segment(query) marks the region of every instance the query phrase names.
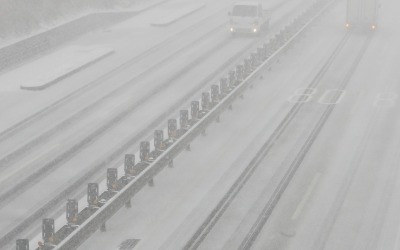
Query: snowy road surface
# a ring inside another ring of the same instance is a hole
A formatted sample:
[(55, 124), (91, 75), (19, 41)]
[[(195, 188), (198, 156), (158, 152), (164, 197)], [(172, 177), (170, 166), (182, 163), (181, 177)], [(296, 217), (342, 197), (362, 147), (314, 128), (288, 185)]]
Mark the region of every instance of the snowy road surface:
[[(107, 222), (107, 233), (96, 232), (80, 249), (116, 249), (132, 240), (136, 245), (134, 249), (181, 249), (188, 246), (192, 249), (235, 249), (240, 247), (258, 249), (396, 249), (400, 247), (399, 178), (399, 102), (398, 98), (400, 23), (395, 10), (400, 7), (396, 0), (386, 0), (382, 5), (378, 30), (370, 37), (363, 34), (347, 34), (344, 29), (345, 1), (340, 1), (290, 50), (245, 93), (244, 99), (234, 102), (234, 109), (223, 114), (222, 121), (208, 128), (206, 136), (197, 138), (192, 145), (192, 151), (182, 153), (174, 162), (174, 168), (162, 171), (155, 180), (155, 187), (146, 187), (133, 198), (131, 209), (123, 209)], [(0, 236), (23, 222), (48, 202), (60, 199), (54, 207), (42, 216), (56, 218), (56, 229), (65, 223), (63, 207), (67, 198), (79, 198), (81, 210), (86, 204), (85, 187), (88, 182), (100, 182), (103, 191), (106, 167), (118, 167), (121, 175), (122, 154), (137, 151), (139, 140), (151, 140), (152, 130), (166, 127), (166, 119), (175, 116), (212, 83), (216, 82), (254, 47), (259, 38), (239, 37), (231, 40), (227, 33), (226, 14), (231, 1), (205, 1), (205, 7), (166, 27), (151, 27), (154, 16), (180, 1), (172, 1), (148, 11), (109, 30), (90, 34), (75, 41), (80, 46), (96, 45), (98, 40), (116, 50), (114, 55), (50, 88), (43, 94), (9, 90), (1, 92), (0, 109), (5, 118), (0, 130), (4, 131), (12, 125), (52, 104), (39, 118), (1, 134), (0, 151)], [(199, 240), (194, 235), (215, 210), (242, 173), (292, 109), (300, 107), (291, 121), (269, 148), (247, 180), (226, 204), (208, 231), (200, 231), (204, 237)], [(303, 0), (277, 1), (268, 2), (274, 10), (270, 34), (277, 31), (313, 1)], [(40, 239), (40, 218), (34, 218), (20, 237), (32, 239), (31, 246)], [(78, 183), (66, 197), (59, 195), (74, 182)], [(328, 67), (318, 75), (328, 61)], [(190, 244), (191, 240), (198, 242), (196, 246)], [(129, 62), (116, 69), (123, 62)]]
[[(152, 10), (114, 28), (111, 32), (91, 34), (74, 42), (86, 47), (101, 37), (114, 37), (113, 41), (102, 40), (102, 44), (109, 43), (115, 50), (115, 55), (65, 80), (41, 93), (34, 95), (19, 91), (1, 93), (9, 97), (4, 99), (3, 110), (14, 110), (5, 112), (8, 127), (16, 121), (64, 96), (71, 96), (45, 110), (39, 117), (3, 134), (0, 148), (2, 172), (0, 209), (2, 217), (1, 233), (5, 234), (16, 226), (26, 228), (25, 223), (33, 226), (32, 233), (27, 230), (25, 234), (30, 238), (39, 228), (42, 215), (36, 216), (47, 203), (57, 201), (64, 206), (67, 197), (82, 197), (87, 182), (104, 178), (104, 161), (115, 160), (106, 166), (120, 164), (123, 152), (136, 151), (137, 142), (151, 135), (153, 130), (162, 126), (171, 113), (175, 115), (181, 106), (186, 106), (191, 99), (198, 97), (202, 89), (208, 89), (210, 84), (218, 79), (242, 57), (240, 50), (246, 51), (256, 43), (257, 39), (244, 37), (233, 40), (229, 38), (226, 25), (226, 14), (230, 1), (214, 3), (210, 1), (201, 13), (189, 16), (191, 21), (184, 26), (178, 21), (174, 27), (158, 29), (149, 28), (149, 21), (153, 19)], [(293, 0), (286, 3), (275, 2), (276, 7), (275, 18), (271, 25), (271, 33), (279, 30), (294, 13), (298, 13), (297, 7), (308, 1)], [(98, 77), (99, 68), (114, 64), (115, 60), (126, 61), (126, 51), (132, 51), (130, 56), (137, 54), (129, 63), (98, 80), (90, 80), (95, 69)], [(138, 33), (143, 32), (142, 37), (129, 37), (142, 42), (132, 48), (131, 41), (120, 41), (120, 35), (126, 32), (128, 24), (136, 28)], [(58, 217), (62, 210), (54, 209), (44, 214), (48, 217)], [(157, 44), (153, 42), (167, 39), (165, 43)], [(69, 186), (79, 180), (79, 186)], [(121, 145), (125, 147), (121, 152)]]
[[(398, 111), (398, 73), (395, 65), (400, 59), (396, 49), (400, 37), (396, 19), (396, 12), (385, 14), (381, 22), (384, 28), (375, 34), (369, 43), (366, 37), (357, 34), (350, 37), (318, 86), (310, 91), (310, 101), (296, 120), (277, 143), (248, 182), (200, 245), (198, 249), (237, 249), (260, 213), (283, 172), (299, 151), (319, 114), (318, 110), (335, 107), (321, 130), (275, 209), (253, 244), (251, 249), (397, 249), (399, 242), (398, 194), (399, 190), (398, 174), (399, 152)], [(108, 223), (109, 233), (98, 233), (81, 248), (95, 248), (101, 244), (116, 250), (126, 239), (138, 239), (135, 249), (181, 249), (216, 205), (245, 166), (268, 136), (288, 109), (299, 89), (305, 88), (323, 62), (327, 60), (325, 51), (332, 52), (343, 36), (337, 28), (341, 23), (325, 20), (322, 27), (316, 27), (308, 41), (313, 41), (311, 46), (304, 43), (303, 51), (289, 53), (280, 66), (247, 93), (252, 98), (239, 103), (234, 113), (226, 113), (221, 122), (209, 130), (206, 138), (199, 138), (192, 147), (192, 152), (184, 154), (175, 162), (180, 174), (189, 174), (169, 180), (170, 172), (155, 180), (157, 185), (144, 191), (149, 193), (135, 197), (136, 209), (122, 211)], [(345, 89), (339, 87), (353, 64), (357, 65)], [(389, 12), (397, 3), (393, 1), (387, 3), (385, 11)], [(209, 173), (205, 177), (192, 173), (200, 169)], [(363, 43), (367, 48), (359, 63), (356, 59), (363, 50)], [(335, 106), (332, 96), (340, 92)], [(335, 15), (329, 16), (334, 18), (343, 7), (339, 5)], [(303, 59), (307, 57), (307, 65), (300, 65)], [(187, 190), (192, 185), (194, 190)], [(272, 97), (266, 98), (272, 92)]]

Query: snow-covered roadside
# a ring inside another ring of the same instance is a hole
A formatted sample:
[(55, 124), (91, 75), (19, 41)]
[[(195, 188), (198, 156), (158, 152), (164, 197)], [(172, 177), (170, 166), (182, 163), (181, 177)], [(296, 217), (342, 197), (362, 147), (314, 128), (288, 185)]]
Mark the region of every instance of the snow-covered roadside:
[[(29, 34), (21, 36), (0, 37), (0, 50), (5, 47), (9, 46), (16, 43), (33, 37), (64, 25), (81, 18), (92, 14), (105, 12), (102, 10), (98, 10), (95, 9), (91, 10), (83, 10), (78, 13), (63, 16), (56, 21), (41, 24), (41, 27), (33, 31)], [(139, 13), (159, 4), (169, 1), (170, 0), (146, 0), (148, 1), (140, 0), (136, 0), (132, 3), (127, 3), (123, 6), (117, 6), (111, 10), (107, 10), (107, 12), (126, 12), (126, 11)]]
[(99, 46), (84, 47), (80, 46), (69, 46), (48, 55), (46, 55), (30, 63), (8, 72), (0, 76), (0, 91), (9, 91), (18, 90), (19, 88), (29, 90), (41, 90), (46, 88), (64, 78), (105, 57), (114, 52), (111, 48)]

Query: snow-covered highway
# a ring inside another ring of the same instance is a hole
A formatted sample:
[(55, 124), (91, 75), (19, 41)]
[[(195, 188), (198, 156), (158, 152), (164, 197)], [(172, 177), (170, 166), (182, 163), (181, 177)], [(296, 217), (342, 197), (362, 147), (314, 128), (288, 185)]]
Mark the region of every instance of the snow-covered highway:
[[(193, 24), (181, 28), (182, 32), (168, 38), (168, 42), (138, 52), (136, 46), (129, 46), (131, 56), (137, 54), (128, 64), (99, 79), (88, 80), (96, 69), (109, 65), (117, 60), (123, 61), (127, 54), (127, 44), (120, 45), (116, 35), (115, 55), (108, 59), (61, 82), (46, 92), (33, 95), (8, 89), (10, 96), (2, 107), (10, 117), (5, 119), (11, 126), (18, 119), (23, 118), (44, 108), (44, 112), (14, 129), (2, 134), (1, 149), (2, 160), (1, 203), (2, 236), (13, 230), (29, 230), (24, 233), (31, 238), (39, 228), (42, 217), (57, 217), (62, 211), (57, 207), (64, 206), (67, 197), (82, 197), (86, 182), (96, 181), (104, 177), (105, 171), (98, 170), (120, 164), (123, 153), (137, 150), (137, 142), (148, 137), (153, 130), (163, 125), (169, 114), (175, 113), (214, 81), (216, 81), (257, 43), (257, 39), (244, 37), (232, 40), (226, 32), (226, 14), (230, 1), (214, 3), (210, 1), (201, 15), (194, 14), (189, 18)], [(294, 0), (284, 3), (275, 1), (274, 18), (271, 24), (271, 33), (278, 31), (291, 17), (308, 6), (312, 1), (298, 1)], [(177, 26), (171, 26), (160, 32), (154, 29), (144, 31), (141, 37), (143, 46), (162, 39), (172, 29), (176, 34)], [(152, 17), (152, 10), (118, 26), (112, 32), (111, 36), (123, 31), (129, 23), (134, 23), (133, 27), (144, 27)], [(94, 33), (75, 41), (83, 45), (107, 35)], [(45, 107), (63, 96), (68, 96), (54, 106)], [(96, 72), (106, 72), (106, 68)], [(78, 181), (78, 185), (70, 186)], [(7, 122), (3, 124), (7, 129)]]
[[(400, 191), (399, 170), (400, 127), (399, 69), (400, 20), (396, 11), (400, 6), (397, 0), (382, 0), (380, 4), (378, 29), (373, 32), (354, 32), (345, 29), (346, 0), (336, 0), (311, 26), (275, 63), (259, 71), (242, 97), (233, 101), (233, 110), (226, 110), (218, 116), (221, 120), (206, 127), (205, 136), (198, 136), (190, 145), (191, 150), (181, 152), (173, 161), (173, 167), (165, 168), (154, 177), (154, 185), (145, 186), (131, 200), (132, 208), (122, 208), (106, 222), (106, 232), (96, 231), (78, 249), (230, 249), (358, 249), (400, 249)], [(137, 153), (139, 142), (146, 140), (152, 142), (154, 129), (166, 129), (168, 118), (176, 118), (180, 110), (190, 108), (191, 101), (200, 99), (202, 92), (207, 91), (262, 43), (268, 40), (315, 2), (311, 0), (261, 1), (274, 11), (268, 35), (261, 37), (239, 36), (231, 39), (228, 32), (227, 13), (233, 1), (227, 0), (217, 1), (169, 0), (109, 29), (91, 33), (74, 40), (68, 46), (104, 45), (115, 50), (113, 55), (63, 80), (42, 92), (25, 92), (11, 86), (0, 86), (0, 110), (5, 122), (0, 125), (0, 249), (15, 249), (15, 238), (28, 238), (33, 250), (41, 238), (41, 219), (54, 217), (56, 230), (65, 224), (65, 203), (68, 198), (78, 199), (80, 211), (87, 206), (86, 189), (89, 182), (100, 182), (100, 192), (106, 189), (106, 168), (117, 168), (120, 176), (124, 170), (123, 157), (125, 153)], [(151, 24), (174, 20), (161, 27)], [(171, 17), (160, 17), (161, 13), (171, 13)]]

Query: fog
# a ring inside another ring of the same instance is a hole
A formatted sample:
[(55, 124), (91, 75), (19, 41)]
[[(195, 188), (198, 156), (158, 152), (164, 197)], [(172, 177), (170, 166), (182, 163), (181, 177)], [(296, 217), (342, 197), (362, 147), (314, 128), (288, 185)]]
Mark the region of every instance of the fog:
[(146, 249), (333, 249), (400, 249), (400, 173), (398, 169), (400, 152), (399, 54), (400, 34), (399, 2), (395, 0), (269, 0), (247, 1), (218, 0), (0, 0), (0, 249)]

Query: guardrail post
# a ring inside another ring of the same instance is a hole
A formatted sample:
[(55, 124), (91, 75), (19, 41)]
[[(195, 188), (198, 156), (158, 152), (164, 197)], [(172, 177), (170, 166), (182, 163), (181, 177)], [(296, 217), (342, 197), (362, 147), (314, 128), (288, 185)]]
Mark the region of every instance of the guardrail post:
[[(147, 162), (149, 160), (150, 148), (150, 143), (147, 141), (142, 141), (140, 144), (140, 156), (141, 162)], [(154, 186), (154, 181), (152, 177), (148, 182), (149, 186)]]
[(125, 176), (129, 179), (133, 176), (134, 172), (135, 160), (135, 155), (133, 154), (126, 154), (125, 157), (124, 166)]
[(264, 49), (261, 47), (262, 48), (257, 48), (257, 53), (256, 51), (258, 59), (260, 65), (264, 60), (264, 56), (265, 57), (264, 53)]
[(235, 87), (240, 83), (243, 81), (244, 73), (244, 66), (242, 65), (237, 65), (236, 68), (235, 76), (236, 75)]
[(251, 67), (251, 62), (249, 58), (245, 58), (244, 61), (244, 78), (246, 78), (249, 74), (250, 76), (251, 70), (252, 72)]
[(219, 86), (215, 84), (214, 83), (211, 87), (211, 101), (213, 106), (217, 104), (220, 100), (219, 98), (220, 92)]
[(197, 120), (199, 115), (199, 101), (192, 101), (191, 104), (191, 117), (193, 120)]
[(259, 57), (262, 64), (267, 58), (267, 49), (266, 45), (267, 47), (266, 43), (263, 43), (262, 47), (257, 49), (259, 54)]
[(273, 52), (274, 52), (279, 48), (280, 44), (280, 38), (278, 34), (275, 34), (274, 38), (273, 39), (273, 46), (274, 44), (273, 48)]
[(295, 25), (292, 21), (291, 24), (289, 26), (289, 31), (291, 38), (295, 33)]
[(176, 139), (177, 137), (177, 120), (175, 119), (169, 119), (168, 122), (168, 133), (169, 139)]
[(230, 90), (231, 90), (235, 87), (236, 83), (236, 74), (234, 70), (230, 70), (228, 74), (228, 82)]
[(16, 250), (29, 250), (29, 240), (27, 239), (17, 239), (16, 242)]
[(284, 38), (283, 35), (282, 30), (280, 30), (277, 36), (278, 38), (278, 45), (279, 43), (278, 48), (282, 46), (283, 43), (284, 45), (285, 40), (284, 42)]
[(258, 54), (253, 52), (252, 54), (251, 52), (250, 59), (252, 71), (254, 71), (257, 67), (259, 65)]
[(147, 141), (142, 141), (140, 144), (140, 159), (143, 163), (144, 162), (148, 161), (150, 150), (150, 143)]
[(165, 149), (164, 140), (164, 131), (162, 130), (155, 130), (154, 133), (154, 145), (155, 149), (161, 151)]
[(221, 96), (224, 97), (229, 93), (228, 79), (224, 77), (220, 79), (220, 88)]
[(108, 191), (112, 192), (116, 192), (118, 189), (117, 185), (118, 179), (118, 170), (115, 168), (108, 168), (107, 171), (107, 185)]
[(42, 238), (46, 246), (47, 245), (53, 245), (54, 243), (54, 234), (55, 232), (54, 219), (50, 218), (44, 218), (42, 222)]
[(265, 61), (270, 55), (270, 50), (271, 46), (269, 42), (269, 45), (268, 43), (264, 43), (262, 47), (263, 53), (263, 61)]
[(88, 204), (90, 208), (98, 208), (98, 206), (99, 188), (98, 183), (89, 183), (88, 186), (87, 194), (87, 198)]
[(292, 23), (291, 23), (286, 26), (286, 30), (288, 38), (290, 38), (292, 35)]
[(188, 124), (189, 118), (189, 111), (187, 110), (180, 110), (180, 129), (184, 129), (187, 130), (189, 123)]
[(276, 44), (276, 40), (277, 39), (273, 38), (271, 39), (270, 40), (268, 46), (268, 57), (269, 57), (274, 53)]
[(77, 224), (78, 218), (78, 201), (75, 199), (68, 199), (66, 207), (66, 217), (68, 225), (73, 226)]
[[(211, 87), (211, 97), (212, 105), (214, 106), (218, 104), (220, 100), (219, 98), (220, 94), (220, 89), (218, 85), (214, 84)], [(220, 119), (219, 115), (217, 115), (216, 120), (216, 122), (220, 122)]]
[[(188, 130), (189, 126), (189, 111), (187, 110), (181, 110), (180, 113), (180, 132), (179, 136), (183, 135)], [(189, 151), (191, 150), (190, 145), (189, 143), (186, 147), (186, 150)]]
[(203, 112), (204, 111), (208, 111), (210, 107), (209, 108), (210, 104), (210, 93), (208, 92), (203, 92), (202, 95), (201, 104)]
[(293, 26), (294, 32), (297, 32), (299, 26), (298, 21), (298, 17), (297, 17), (293, 20), (293, 24), (292, 22)]
[(285, 29), (284, 28), (280, 30), (280, 35), (282, 39), (282, 43), (285, 43), (287, 40)]

